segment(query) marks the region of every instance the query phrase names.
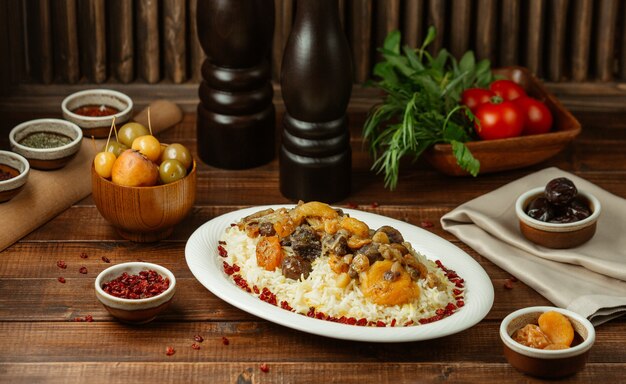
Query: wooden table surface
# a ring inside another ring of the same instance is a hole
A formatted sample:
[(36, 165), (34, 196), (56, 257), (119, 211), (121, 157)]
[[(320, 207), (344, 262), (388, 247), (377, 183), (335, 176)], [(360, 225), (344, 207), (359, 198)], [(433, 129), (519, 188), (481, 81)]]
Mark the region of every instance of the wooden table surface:
[[(583, 133), (569, 148), (549, 161), (530, 168), (474, 178), (452, 178), (437, 173), (424, 163), (408, 164), (401, 175), (398, 189), (392, 192), (383, 189), (382, 178), (369, 170), (371, 161), (362, 148), (360, 130), (364, 115), (352, 113), (353, 193), (337, 206), (357, 205), (362, 209), (417, 224), (433, 222), (432, 232), (456, 244), (477, 260), (489, 274), (496, 292), (493, 308), (478, 325), (454, 335), (430, 341), (393, 344), (381, 344), (336, 340), (292, 330), (252, 316), (218, 299), (195, 279), (185, 263), (184, 248), (188, 238), (198, 226), (220, 214), (248, 206), (288, 202), (278, 191), (278, 160), (253, 170), (225, 171), (200, 164), (196, 204), (190, 215), (178, 225), (170, 239), (152, 244), (139, 244), (122, 240), (98, 212), (91, 197), (82, 200), (0, 254), (0, 382), (109, 383), (126, 382), (285, 383), (476, 382), (536, 382), (512, 369), (502, 354), (497, 328), (505, 315), (521, 307), (550, 304), (544, 297), (518, 281), (511, 290), (503, 287), (510, 275), (440, 228), (440, 217), (460, 204), (546, 166), (555, 166), (570, 171), (621, 197), (626, 197), (626, 113), (575, 113), (583, 125)], [(94, 277), (108, 265), (101, 258), (106, 257), (113, 263), (142, 260), (160, 264), (175, 272), (179, 286), (171, 307), (151, 324), (130, 327), (114, 320), (96, 300), (93, 289)], [(572, 382), (618, 382), (626, 368), (626, 317), (600, 326), (585, 370), (570, 378)], [(195, 152), (195, 115), (186, 115), (182, 124), (160, 135), (163, 142), (183, 142)], [(204, 338), (199, 350), (191, 349), (196, 334)], [(69, 267), (63, 271), (56, 266), (57, 260), (64, 260)], [(93, 317), (93, 322), (74, 322), (74, 318)], [(175, 349), (175, 355), (165, 355), (168, 345)], [(261, 372), (260, 364), (266, 363), (270, 372)], [(81, 266), (87, 267), (88, 274), (78, 273)], [(57, 281), (59, 275), (67, 279), (64, 285)], [(223, 345), (222, 337), (228, 338), (229, 344)]]

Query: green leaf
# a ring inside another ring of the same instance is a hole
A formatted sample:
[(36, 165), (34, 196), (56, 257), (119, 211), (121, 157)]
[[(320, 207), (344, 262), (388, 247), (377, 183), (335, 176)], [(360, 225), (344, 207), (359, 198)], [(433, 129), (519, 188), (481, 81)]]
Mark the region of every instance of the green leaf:
[(403, 51), (408, 60), (409, 65), (416, 71), (421, 71), (424, 69), (424, 65), (423, 65), (415, 52), (415, 50), (407, 46), (403, 46)]
[(424, 51), (427, 46), (431, 43), (433, 42), (436, 37), (436, 30), (434, 26), (430, 26), (427, 32), (427, 34), (420, 48), (421, 51)]
[(460, 61), (459, 62), (459, 68), (461, 72), (471, 72), (475, 70), (475, 60), (474, 53), (471, 51), (467, 51), (462, 57)]
[(400, 47), (401, 35), (400, 31), (396, 30), (394, 30), (389, 33), (386, 38), (383, 45), (384, 49), (397, 54), (400, 54)]
[(451, 141), (452, 150), (454, 155), (457, 160), (457, 164), (464, 170), (471, 174), (473, 177), (477, 176), (480, 168), (480, 162), (474, 158), (471, 152), (464, 143), (457, 141)]

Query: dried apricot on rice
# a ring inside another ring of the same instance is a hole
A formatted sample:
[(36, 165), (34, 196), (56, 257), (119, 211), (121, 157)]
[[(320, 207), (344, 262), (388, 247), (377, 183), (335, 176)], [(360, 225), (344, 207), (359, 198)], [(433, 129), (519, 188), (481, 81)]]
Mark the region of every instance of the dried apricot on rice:
[(551, 344), (551, 342), (538, 325), (534, 324), (528, 324), (515, 332), (512, 337), (515, 341), (521, 344), (532, 348), (543, 349), (547, 346)]
[(304, 218), (309, 217), (320, 217), (326, 219), (332, 219), (338, 217), (338, 212), (331, 207), (327, 204), (315, 201), (310, 202), (306, 203), (296, 206), (291, 212), (292, 217), (296, 223), (300, 223)]
[(284, 255), (278, 236), (270, 236), (268, 237), (263, 237), (258, 243), (256, 247), (256, 253), (257, 265), (268, 271), (272, 271), (281, 266)]
[(555, 344), (561, 344), (570, 346), (574, 337), (574, 330), (569, 320), (561, 313), (554, 311), (549, 311), (542, 314), (538, 319), (539, 326), (543, 332)]
[(369, 227), (363, 222), (357, 219), (350, 217), (344, 217), (340, 223), (341, 228), (346, 230), (356, 236), (360, 238), (365, 238), (369, 237)]
[(361, 288), (365, 297), (376, 304), (389, 306), (400, 305), (410, 302), (418, 298), (420, 294), (419, 288), (411, 279), (409, 275), (403, 268), (399, 271), (397, 277), (390, 281), (385, 278), (385, 273), (391, 271), (393, 263), (391, 260), (376, 261), (366, 272), (361, 274)]

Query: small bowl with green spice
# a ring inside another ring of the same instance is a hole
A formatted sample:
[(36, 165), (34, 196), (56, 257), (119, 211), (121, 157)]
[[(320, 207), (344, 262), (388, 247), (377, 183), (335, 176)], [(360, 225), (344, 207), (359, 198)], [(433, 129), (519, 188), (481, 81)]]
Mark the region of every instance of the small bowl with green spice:
[(25, 157), (29, 162), (31, 167), (42, 170), (51, 170), (61, 168), (74, 158), (80, 149), (83, 136), (82, 130), (75, 124), (64, 120), (47, 118), (28, 121), (18, 125), (11, 130), (9, 137), (11, 147), (13, 151)]

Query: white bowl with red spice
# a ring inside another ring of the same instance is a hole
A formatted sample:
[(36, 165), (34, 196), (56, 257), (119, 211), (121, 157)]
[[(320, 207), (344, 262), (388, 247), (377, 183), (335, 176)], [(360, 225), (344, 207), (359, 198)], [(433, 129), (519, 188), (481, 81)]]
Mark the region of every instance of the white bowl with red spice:
[(136, 324), (143, 324), (154, 320), (156, 316), (168, 307), (175, 293), (176, 287), (176, 280), (174, 274), (168, 269), (156, 264), (143, 262), (129, 262), (111, 266), (103, 271), (96, 277), (95, 284), (96, 296), (110, 314), (122, 322)]

